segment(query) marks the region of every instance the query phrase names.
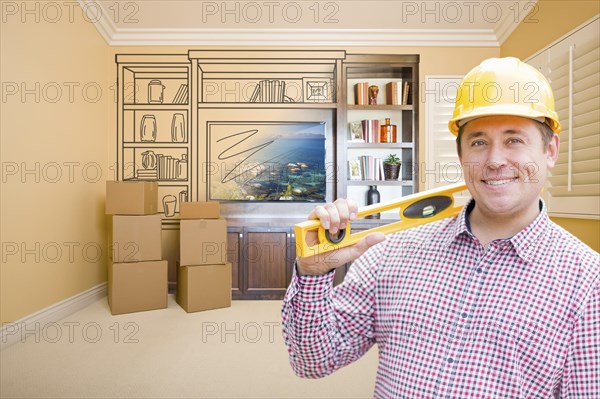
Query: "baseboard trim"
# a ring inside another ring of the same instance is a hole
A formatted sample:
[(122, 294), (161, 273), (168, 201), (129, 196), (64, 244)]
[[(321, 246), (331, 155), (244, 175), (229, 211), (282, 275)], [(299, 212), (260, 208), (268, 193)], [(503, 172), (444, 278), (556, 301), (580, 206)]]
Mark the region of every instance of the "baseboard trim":
[(32, 326), (36, 324), (43, 325), (50, 323), (55, 323), (76, 312), (86, 307), (107, 295), (107, 283), (105, 282), (82, 292), (14, 322), (3, 323), (0, 333), (0, 351), (1, 351), (13, 344), (24, 339), (22, 331), (29, 331), (28, 326)]

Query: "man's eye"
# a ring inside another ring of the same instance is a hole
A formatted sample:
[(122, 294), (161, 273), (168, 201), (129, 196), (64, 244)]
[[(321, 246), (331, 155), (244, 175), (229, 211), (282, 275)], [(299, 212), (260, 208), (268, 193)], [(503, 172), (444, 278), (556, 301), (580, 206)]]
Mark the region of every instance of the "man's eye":
[(471, 143), (471, 146), (474, 147), (480, 146), (486, 143), (482, 140), (476, 140)]
[(522, 140), (515, 138), (511, 138), (513, 139), (509, 139), (508, 142), (510, 144), (514, 144), (521, 143), (522, 141)]

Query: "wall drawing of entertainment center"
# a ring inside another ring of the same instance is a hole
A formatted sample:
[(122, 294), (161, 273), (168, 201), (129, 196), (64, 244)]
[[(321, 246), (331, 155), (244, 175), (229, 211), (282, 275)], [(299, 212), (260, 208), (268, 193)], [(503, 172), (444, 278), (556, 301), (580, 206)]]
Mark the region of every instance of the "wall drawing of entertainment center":
[[(360, 159), (397, 151), (405, 166), (399, 186), (399, 195), (409, 194), (418, 190), (411, 166), (417, 162), (417, 101), (418, 55), (366, 55), (348, 54), (344, 51), (191, 50), (186, 54), (117, 54), (116, 59), (119, 89), (118, 96), (117, 150), (118, 180), (158, 180), (162, 197), (176, 198), (175, 219), (182, 200), (224, 200), (224, 209), (240, 215), (249, 204), (261, 214), (279, 213), (273, 201), (320, 202), (334, 199), (340, 195), (360, 195), (353, 187), (377, 184), (372, 176), (349, 176), (348, 165)], [(398, 142), (356, 142), (355, 129), (360, 120), (391, 118), (399, 127)], [(352, 102), (356, 85), (369, 81), (380, 86), (377, 105)], [(413, 91), (403, 100), (386, 98), (386, 82), (400, 83)], [(396, 183), (381, 179), (380, 185), (388, 186)], [(311, 209), (300, 203), (302, 210)]]
[[(418, 165), (418, 55), (347, 54), (344, 50), (192, 50), (184, 54), (117, 54), (117, 180), (156, 180), (159, 184), (159, 209), (164, 210), (163, 230), (178, 230), (179, 204), (183, 201), (218, 200), (230, 227), (230, 252), (236, 253), (248, 247), (249, 241), (274, 240), (286, 248), (273, 263), (272, 276), (278, 275), (277, 281), (264, 282), (264, 261), (234, 260), (234, 296), (261, 298), (279, 298), (285, 290), (295, 255), (292, 224), (304, 219), (316, 204), (331, 201), (340, 196), (352, 196), (363, 206), (368, 186), (379, 185), (383, 201), (416, 192), (418, 188), (418, 170), (411, 165)], [(382, 158), (394, 152), (402, 161), (402, 171), (399, 179), (387, 180), (376, 174), (350, 175), (348, 166), (356, 164), (357, 160)], [(380, 141), (378, 134), (369, 140), (360, 140), (366, 133), (355, 130), (365, 120), (382, 124), (389, 117), (398, 130), (395, 140)], [(366, 85), (379, 87), (374, 105), (355, 101), (355, 87)], [(354, 226), (365, 229), (384, 220), (366, 220)], [(281, 262), (285, 263), (286, 273), (275, 272)], [(393, 83), (393, 91), (386, 92), (387, 83)]]

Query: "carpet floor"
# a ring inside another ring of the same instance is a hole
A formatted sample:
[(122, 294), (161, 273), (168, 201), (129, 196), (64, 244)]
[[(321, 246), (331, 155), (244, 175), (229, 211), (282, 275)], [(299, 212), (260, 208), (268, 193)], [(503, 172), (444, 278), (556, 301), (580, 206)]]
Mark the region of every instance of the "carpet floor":
[(281, 332), (280, 301), (233, 301), (230, 308), (188, 314), (180, 308), (170, 294), (168, 309), (111, 316), (106, 297), (59, 322), (30, 326), (21, 335), (21, 340), (0, 352), (0, 397), (5, 398), (245, 398), (309, 399), (342, 398), (347, 399), (372, 397), (377, 363), (377, 352), (375, 348), (358, 361), (325, 378), (316, 380), (302, 379), (295, 376), (289, 364)]

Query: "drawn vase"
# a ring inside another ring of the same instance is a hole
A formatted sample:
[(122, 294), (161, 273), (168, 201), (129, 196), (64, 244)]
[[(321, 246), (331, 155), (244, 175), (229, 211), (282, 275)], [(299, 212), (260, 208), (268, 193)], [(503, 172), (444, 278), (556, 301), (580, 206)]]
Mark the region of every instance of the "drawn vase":
[(157, 127), (156, 120), (154, 115), (144, 115), (142, 118), (140, 128), (140, 138), (141, 142), (155, 142), (157, 133)]
[(173, 114), (171, 129), (171, 134), (172, 142), (176, 142), (181, 143), (186, 142), (187, 138), (186, 131), (185, 120), (184, 115), (180, 113)]
[[(380, 194), (378, 190), (376, 185), (370, 185), (366, 195), (367, 205), (370, 205), (375, 204), (380, 202)], [(379, 219), (380, 217), (380, 213), (376, 213), (376, 214), (369, 215), (364, 218), (371, 219)]]

